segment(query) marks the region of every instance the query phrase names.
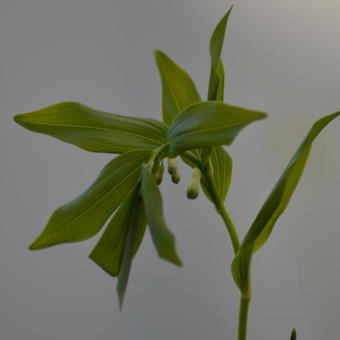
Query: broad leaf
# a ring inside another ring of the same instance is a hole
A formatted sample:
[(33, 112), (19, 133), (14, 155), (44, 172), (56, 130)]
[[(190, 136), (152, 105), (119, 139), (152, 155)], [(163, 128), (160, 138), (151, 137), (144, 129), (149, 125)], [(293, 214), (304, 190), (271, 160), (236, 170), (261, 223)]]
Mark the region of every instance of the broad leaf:
[(265, 113), (260, 112), (229, 105), (219, 102), (208, 101), (194, 104), (187, 108), (175, 118), (169, 129), (168, 136), (171, 142), (169, 153), (171, 158), (185, 151), (199, 147), (209, 146), (214, 145), (231, 144), (239, 132), (247, 125), (252, 122), (266, 117)]
[[(139, 203), (133, 200), (133, 198), (128, 198), (117, 211), (108, 224), (105, 231), (96, 246), (90, 254), (89, 257), (111, 276), (118, 276), (120, 268), (131, 218), (133, 215), (132, 213)], [(146, 225), (146, 219), (142, 205), (139, 209), (139, 213), (135, 223), (136, 234), (135, 236), (133, 250), (133, 255), (135, 255), (139, 247), (145, 231)]]
[(290, 200), (301, 177), (311, 149), (312, 143), (321, 131), (334, 119), (340, 115), (340, 111), (336, 113), (323, 117), (314, 124), (309, 132), (296, 152), (285, 170), (274, 187), (272, 191), (262, 207), (242, 243), (241, 247), (232, 264), (232, 271), (236, 283), (241, 287), (246, 284), (240, 278), (242, 273), (249, 272), (249, 267), (250, 259), (246, 259), (240, 260), (240, 258), (251, 257), (253, 252), (257, 251), (266, 241), (270, 235), (275, 224), (280, 215), (284, 212)]
[(86, 192), (77, 198), (56, 210), (51, 217), (43, 231), (30, 247), (31, 250), (41, 249), (62, 243), (82, 241), (95, 235), (101, 228), (107, 220), (120, 205), (124, 200), (135, 188), (139, 180), (141, 164), (149, 159), (151, 152), (146, 150), (140, 150), (127, 153), (117, 157), (108, 163), (101, 172), (99, 176)]
[(163, 124), (155, 120), (136, 118), (114, 114), (96, 110), (82, 104), (74, 102), (63, 102), (29, 113), (16, 115), (14, 119), (19, 124), (32, 131), (50, 135), (68, 143), (73, 144), (87, 151), (111, 153), (118, 153), (118, 154), (137, 149), (153, 149), (158, 147), (166, 142), (166, 137), (167, 127)]
[(158, 50), (155, 53), (155, 59), (160, 75), (162, 87), (162, 105), (163, 121), (168, 124), (170, 124), (175, 116), (185, 108), (195, 102), (199, 102), (201, 100), (195, 85), (187, 72), (180, 67), (165, 54)]
[(132, 263), (133, 257), (135, 253), (136, 247), (136, 242), (138, 246), (138, 236), (139, 230), (145, 226), (143, 213), (142, 208), (142, 202), (140, 196), (136, 193), (132, 198), (130, 205), (129, 213), (127, 214), (126, 219), (127, 224), (126, 226), (127, 230), (126, 235), (124, 242), (122, 255), (118, 278), (117, 289), (119, 300), (120, 309), (122, 308), (123, 302), (124, 297), (127, 286)]
[(142, 176), (141, 189), (145, 211), (149, 228), (153, 242), (160, 257), (176, 265), (181, 266), (181, 261), (175, 249), (175, 237), (169, 230), (166, 224), (163, 211), (162, 197), (153, 175), (144, 164), (142, 167)]
[(209, 84), (208, 96), (208, 100), (214, 100), (223, 101), (224, 93), (224, 70), (223, 63), (221, 57), (225, 33), (228, 21), (232, 8), (232, 6), (220, 21), (216, 27), (211, 37), (210, 42), (210, 48), (211, 66)]

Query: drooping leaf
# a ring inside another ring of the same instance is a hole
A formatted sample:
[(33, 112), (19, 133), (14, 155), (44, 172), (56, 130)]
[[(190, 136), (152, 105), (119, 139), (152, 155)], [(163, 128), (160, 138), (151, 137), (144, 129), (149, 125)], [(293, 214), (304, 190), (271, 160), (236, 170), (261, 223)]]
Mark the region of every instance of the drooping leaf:
[[(119, 273), (121, 263), (130, 223), (131, 218), (134, 214), (132, 213), (139, 203), (132, 198), (127, 199), (120, 207), (110, 221), (107, 226), (105, 231), (97, 244), (90, 254), (89, 257), (105, 271), (110, 275), (116, 277)], [(139, 247), (145, 231), (146, 225), (146, 218), (142, 205), (139, 209), (138, 215), (135, 221), (136, 226), (134, 227), (136, 231), (134, 238), (133, 255), (135, 255)], [(136, 195), (134, 192), (132, 195)]]
[(130, 210), (127, 216), (127, 229), (126, 236), (124, 242), (122, 255), (118, 278), (117, 289), (118, 296), (119, 300), (120, 309), (122, 309), (125, 294), (129, 278), (133, 257), (135, 253), (136, 247), (136, 243), (138, 246), (138, 233), (142, 224), (143, 227), (144, 219), (142, 209), (142, 201), (138, 193), (133, 196), (130, 205)]
[(240, 260), (241, 257), (251, 257), (253, 253), (259, 249), (266, 241), (270, 235), (277, 220), (287, 207), (301, 177), (311, 149), (312, 143), (322, 130), (334, 119), (340, 115), (340, 111), (326, 116), (320, 119), (314, 124), (309, 132), (296, 152), (260, 210), (244, 239), (241, 245), (239, 252), (233, 261), (232, 268), (233, 275), (236, 282), (240, 288), (246, 284), (239, 279), (241, 273), (249, 272), (249, 267), (250, 259), (246, 259)]
[(266, 117), (265, 113), (260, 112), (229, 105), (219, 102), (208, 101), (194, 104), (187, 108), (175, 118), (169, 129), (168, 136), (171, 142), (169, 153), (170, 156), (173, 157), (185, 151), (199, 147), (209, 146), (214, 145), (231, 144), (242, 128), (252, 122)]
[(108, 163), (95, 181), (82, 195), (56, 210), (48, 221), (47, 225), (43, 231), (30, 247), (31, 250), (41, 249), (62, 243), (82, 241), (95, 235), (101, 228), (107, 220), (120, 205), (124, 200), (135, 188), (139, 180), (141, 164), (148, 160), (152, 151), (144, 150), (135, 150), (119, 156)]
[(295, 327), (292, 331), (291, 335), (290, 340), (296, 340), (296, 332)]
[(143, 199), (144, 207), (151, 236), (159, 256), (163, 259), (168, 261), (176, 265), (181, 266), (182, 264), (175, 248), (175, 238), (168, 228), (165, 221), (163, 210), (162, 197), (154, 177), (146, 166), (142, 165), (141, 190)]
[(173, 61), (164, 53), (158, 50), (155, 53), (155, 59), (160, 75), (162, 87), (162, 105), (163, 121), (168, 124), (170, 124), (175, 116), (185, 108), (193, 103), (198, 102), (201, 100), (195, 85), (188, 73)]
[(136, 118), (109, 113), (97, 110), (76, 102), (63, 102), (39, 110), (28, 113), (16, 115), (14, 119), (19, 124), (32, 131), (49, 135), (57, 138), (63, 141), (77, 146), (85, 150), (94, 152), (115, 153), (119, 154), (137, 149), (153, 149), (158, 147), (166, 142), (167, 127), (157, 120), (149, 119)]
[(210, 48), (211, 66), (209, 84), (208, 96), (208, 100), (214, 100), (223, 101), (224, 93), (224, 70), (223, 63), (221, 57), (221, 52), (222, 52), (225, 33), (228, 21), (232, 8), (232, 6), (228, 11), (223, 17), (217, 25), (211, 37), (210, 42)]

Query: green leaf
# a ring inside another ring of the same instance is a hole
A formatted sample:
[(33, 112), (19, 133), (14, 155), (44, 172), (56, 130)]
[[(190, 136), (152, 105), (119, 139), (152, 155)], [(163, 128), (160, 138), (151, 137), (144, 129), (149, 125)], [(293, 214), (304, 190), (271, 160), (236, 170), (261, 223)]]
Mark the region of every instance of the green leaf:
[(208, 96), (208, 100), (214, 100), (223, 101), (224, 93), (224, 70), (223, 63), (221, 57), (221, 52), (222, 52), (225, 33), (232, 7), (231, 7), (217, 25), (211, 37), (210, 42), (210, 48), (211, 66), (209, 84)]
[[(221, 201), (225, 201), (230, 186), (232, 171), (232, 159), (222, 146), (218, 146), (211, 148), (210, 161), (211, 169), (213, 169), (213, 181), (214, 183)], [(200, 162), (199, 158), (197, 158), (197, 154), (192, 154), (191, 151), (187, 151), (192, 155), (188, 158), (187, 153), (182, 154), (181, 157), (185, 163), (192, 167), (198, 166)], [(205, 194), (209, 200), (213, 201), (207, 189), (205, 177), (203, 175), (201, 179), (201, 184)], [(192, 157), (196, 158), (195, 162), (192, 161)]]
[(175, 237), (169, 230), (166, 224), (163, 211), (162, 197), (153, 175), (144, 164), (142, 167), (142, 177), (141, 188), (145, 212), (151, 235), (153, 241), (159, 256), (163, 259), (168, 261), (176, 265), (181, 266), (182, 264), (175, 248)]
[(169, 129), (168, 136), (171, 142), (169, 156), (173, 157), (185, 151), (199, 147), (209, 146), (214, 145), (231, 144), (239, 132), (247, 125), (252, 122), (266, 117), (265, 113), (260, 112), (229, 105), (219, 102), (208, 101), (208, 102), (195, 103), (186, 109), (175, 118)]
[(126, 291), (133, 258), (136, 250), (136, 243), (138, 247), (138, 233), (141, 228), (141, 226), (145, 225), (145, 220), (142, 209), (142, 201), (139, 195), (135, 194), (132, 198), (130, 205), (129, 213), (127, 216), (127, 229), (126, 236), (124, 242), (123, 250), (120, 267), (118, 278), (117, 289), (119, 300), (120, 309), (122, 309), (124, 296)]
[[(132, 213), (139, 203), (135, 201), (134, 202), (133, 197), (126, 200), (117, 211), (108, 224), (105, 231), (97, 244), (90, 254), (89, 257), (105, 271), (110, 275), (116, 277), (119, 273), (122, 259), (130, 223)], [(142, 205), (139, 209), (139, 214), (135, 221), (136, 227), (135, 225), (136, 232), (133, 249), (133, 256), (137, 253), (146, 228), (146, 218)], [(132, 196), (136, 195), (134, 192)]]
[(254, 252), (261, 248), (269, 237), (277, 220), (281, 214), (285, 211), (301, 177), (311, 149), (312, 143), (322, 130), (334, 119), (340, 115), (340, 111), (324, 117), (319, 120), (314, 124), (309, 132), (296, 152), (260, 210), (243, 241), (239, 251), (234, 260), (232, 266), (232, 270), (235, 281), (240, 288), (246, 284), (239, 280), (240, 273), (249, 272), (249, 267), (250, 259), (240, 260), (240, 257), (251, 257)]
[(49, 135), (57, 138), (63, 141), (77, 146), (85, 150), (94, 152), (115, 153), (119, 154), (137, 149), (153, 149), (158, 147), (166, 142), (167, 127), (157, 120), (136, 118), (114, 114), (96, 110), (82, 104), (74, 102), (63, 102), (39, 110), (28, 113), (16, 115), (14, 119), (17, 123), (32, 131)]
[(168, 124), (170, 124), (175, 116), (185, 108), (193, 103), (198, 102), (201, 100), (195, 85), (188, 73), (173, 61), (164, 53), (158, 50), (154, 52), (155, 59), (160, 75), (162, 87), (162, 105), (163, 121)]
[(296, 340), (296, 331), (297, 330), (293, 329), (291, 335), (290, 340)]
[(32, 250), (36, 250), (62, 243), (82, 241), (95, 235), (102, 227), (107, 220), (120, 205), (124, 200), (135, 188), (139, 181), (141, 164), (148, 160), (151, 155), (151, 151), (145, 150), (137, 150), (119, 156), (108, 163), (101, 172), (99, 176), (91, 186), (82, 195), (56, 210), (49, 220), (44, 230), (29, 248)]

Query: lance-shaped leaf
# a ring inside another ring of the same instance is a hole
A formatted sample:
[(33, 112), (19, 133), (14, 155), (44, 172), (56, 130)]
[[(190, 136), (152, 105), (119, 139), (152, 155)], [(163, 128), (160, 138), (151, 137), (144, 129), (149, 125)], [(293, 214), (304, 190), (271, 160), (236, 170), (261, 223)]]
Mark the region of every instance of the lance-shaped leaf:
[(127, 221), (126, 229), (127, 227), (126, 235), (124, 241), (121, 261), (119, 271), (117, 287), (117, 292), (118, 294), (120, 309), (123, 305), (123, 301), (129, 278), (133, 257), (135, 253), (136, 249), (139, 245), (140, 238), (139, 231), (144, 230), (145, 222), (144, 215), (142, 209), (142, 201), (137, 191), (129, 203), (129, 212), (126, 217), (126, 223)]
[(151, 236), (159, 256), (163, 259), (168, 261), (176, 265), (181, 266), (182, 264), (175, 248), (175, 238), (168, 228), (165, 221), (163, 210), (162, 197), (154, 177), (149, 170), (147, 166), (143, 165), (142, 167), (141, 186), (141, 190), (143, 199), (144, 207)]
[(195, 85), (188, 73), (173, 61), (164, 53), (158, 50), (154, 54), (156, 63), (160, 74), (162, 89), (162, 105), (163, 121), (168, 124), (172, 123), (173, 118), (186, 107), (195, 102), (199, 102), (201, 100)]
[[(97, 244), (90, 254), (89, 257), (111, 276), (117, 276), (119, 273), (126, 242), (129, 228), (134, 209), (135, 209), (141, 204), (132, 198), (128, 198), (119, 208), (106, 227), (105, 231)], [(136, 254), (144, 235), (146, 227), (146, 219), (143, 207), (138, 208), (138, 215), (135, 220), (135, 231), (133, 250), (133, 256)], [(134, 192), (132, 196), (136, 195)]]
[(319, 120), (314, 124), (309, 132), (296, 152), (271, 192), (269, 196), (260, 210), (242, 243), (241, 247), (232, 264), (232, 270), (235, 281), (241, 289), (248, 284), (242, 278), (242, 273), (249, 273), (250, 258), (254, 252), (258, 250), (266, 241), (270, 235), (277, 220), (286, 208), (292, 196), (301, 177), (311, 149), (312, 143), (322, 130), (334, 119), (340, 115), (340, 111), (324, 117)]
[(209, 83), (208, 96), (208, 100), (216, 100), (223, 101), (224, 91), (224, 70), (223, 63), (221, 57), (221, 52), (222, 52), (225, 33), (228, 21), (232, 8), (232, 6), (217, 25), (211, 37), (210, 42), (210, 50), (211, 66)]
[(266, 117), (265, 113), (251, 110), (229, 105), (219, 102), (208, 101), (208, 102), (195, 103), (186, 109), (175, 118), (169, 129), (168, 136), (171, 142), (169, 153), (171, 158), (183, 152), (194, 148), (214, 145), (231, 144), (239, 132), (248, 124), (255, 121)]
[(147, 150), (137, 150), (119, 156), (108, 163), (101, 172), (99, 176), (91, 186), (82, 195), (56, 210), (49, 220), (44, 230), (29, 248), (33, 250), (41, 249), (62, 243), (82, 241), (95, 235), (101, 228), (107, 220), (120, 205), (124, 200), (135, 188), (139, 181), (141, 164), (149, 159), (151, 152)]
[(117, 153), (119, 154), (137, 149), (153, 149), (158, 147), (166, 142), (167, 127), (157, 120), (136, 118), (109, 113), (93, 109), (80, 103), (72, 102), (63, 102), (39, 110), (28, 113), (16, 115), (14, 119), (19, 124), (32, 131), (49, 135), (57, 138), (63, 141), (77, 146), (85, 150), (94, 152)]

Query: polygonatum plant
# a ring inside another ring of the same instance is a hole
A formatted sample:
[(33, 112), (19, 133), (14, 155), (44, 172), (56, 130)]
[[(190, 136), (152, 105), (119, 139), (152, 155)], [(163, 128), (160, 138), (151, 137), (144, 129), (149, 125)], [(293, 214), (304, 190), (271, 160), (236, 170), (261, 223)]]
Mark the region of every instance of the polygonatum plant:
[[(232, 159), (223, 146), (231, 144), (242, 129), (251, 123), (266, 117), (266, 113), (230, 105), (223, 102), (224, 90), (224, 69), (221, 56), (227, 24), (231, 11), (231, 7), (213, 31), (210, 42), (210, 77), (206, 100), (203, 100), (189, 74), (161, 51), (156, 51), (154, 55), (162, 86), (162, 121), (152, 119), (138, 118), (104, 112), (76, 102), (63, 102), (33, 112), (16, 115), (14, 120), (27, 129), (52, 136), (91, 152), (119, 154), (106, 165), (93, 183), (83, 194), (59, 208), (52, 214), (45, 228), (28, 249), (37, 250), (60, 244), (85, 240), (95, 235), (106, 225), (104, 232), (89, 257), (111, 276), (118, 278), (117, 288), (120, 306), (123, 301), (133, 260), (141, 244), (147, 227), (159, 257), (178, 266), (183, 265), (175, 247), (175, 237), (168, 227), (164, 217), (161, 193), (159, 188), (164, 172), (164, 163), (167, 158), (167, 169), (174, 183), (179, 183), (180, 175), (176, 159), (181, 159), (193, 169), (187, 190), (188, 199), (197, 198), (200, 186), (221, 217), (227, 229), (235, 255), (231, 265), (232, 276), (240, 291), (240, 303), (238, 340), (246, 340), (248, 307), (251, 297), (251, 266), (253, 254), (261, 248), (269, 237), (277, 220), (286, 208), (303, 172), (313, 142), (320, 132), (335, 118), (340, 115), (340, 111), (323, 117), (314, 124), (299, 147), (261, 208), (244, 239), (240, 243), (237, 231), (225, 206), (225, 202), (232, 174)], [(291, 334), (291, 339), (297, 339), (294, 329)]]

